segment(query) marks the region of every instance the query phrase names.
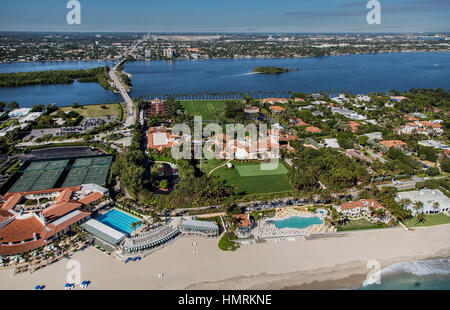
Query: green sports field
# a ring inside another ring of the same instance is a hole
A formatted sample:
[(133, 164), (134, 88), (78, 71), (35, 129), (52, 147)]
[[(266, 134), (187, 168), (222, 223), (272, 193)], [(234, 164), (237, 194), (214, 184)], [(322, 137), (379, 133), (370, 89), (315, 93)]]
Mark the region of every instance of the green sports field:
[(183, 101), (183, 108), (188, 112), (190, 116), (202, 116), (203, 120), (217, 120), (219, 116), (223, 116), (226, 101), (220, 101), (216, 100), (212, 101), (203, 101)]
[[(292, 190), (287, 173), (288, 171), (285, 165), (281, 162), (277, 169), (273, 170), (260, 170), (260, 163), (233, 162), (233, 169), (228, 169), (227, 167), (223, 167), (214, 171), (213, 175), (217, 176), (222, 179), (227, 181), (228, 185), (234, 185), (238, 192), (248, 195), (284, 192)], [(224, 163), (225, 162), (214, 159), (202, 163), (202, 171), (207, 172)]]
[(263, 170), (263, 166), (260, 164), (255, 164), (239, 165), (235, 166), (236, 171), (238, 172), (239, 176), (244, 177), (262, 176), (275, 175), (280, 175), (287, 174), (288, 170), (284, 165), (285, 164), (279, 163), (276, 168), (277, 169), (269, 170)]

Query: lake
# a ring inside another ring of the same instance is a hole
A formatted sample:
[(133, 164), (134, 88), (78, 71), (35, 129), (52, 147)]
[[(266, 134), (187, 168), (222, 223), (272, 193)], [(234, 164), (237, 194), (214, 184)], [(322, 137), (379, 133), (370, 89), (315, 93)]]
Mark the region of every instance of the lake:
[[(169, 94), (192, 94), (204, 92), (217, 93), (236, 92), (255, 93), (259, 96), (278, 96), (277, 92), (298, 91), (309, 93), (320, 90), (338, 92), (344, 90), (354, 93), (365, 93), (373, 91), (383, 92), (394, 89), (401, 91), (417, 88), (450, 88), (450, 52), (438, 53), (397, 53), (333, 56), (310, 58), (284, 59), (221, 59), (199, 60), (155, 61), (149, 62), (139, 61), (125, 63), (125, 71), (132, 75), (133, 88), (130, 95), (134, 98), (141, 96), (159, 97)], [(120, 97), (94, 83), (76, 83), (67, 85), (30, 86), (17, 88), (0, 88), (0, 101), (17, 101), (23, 107), (35, 104), (47, 104), (52, 102), (58, 105), (69, 105), (75, 102), (82, 104), (95, 104), (115, 101)], [(0, 64), (0, 72), (17, 72), (26, 71), (88, 68), (106, 65), (106, 62), (61, 62)], [(252, 69), (260, 66), (277, 66), (299, 70), (277, 75), (253, 74)]]

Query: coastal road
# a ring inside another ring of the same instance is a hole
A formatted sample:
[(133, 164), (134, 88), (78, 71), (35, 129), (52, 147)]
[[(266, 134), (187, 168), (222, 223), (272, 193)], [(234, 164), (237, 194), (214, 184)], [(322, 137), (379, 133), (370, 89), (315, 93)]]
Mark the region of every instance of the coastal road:
[(398, 181), (386, 184), (377, 185), (378, 188), (386, 187), (387, 186), (391, 186), (395, 187), (399, 190), (403, 190), (416, 188), (415, 187), (416, 183), (421, 182), (428, 180), (438, 179), (445, 178), (445, 176), (441, 176), (437, 177), (425, 177), (423, 178), (413, 177), (413, 179), (409, 181)]
[[(125, 53), (121, 61), (115, 66), (109, 70), (109, 76), (110, 80), (116, 88), (120, 93), (124, 101), (127, 105), (127, 117), (124, 124), (124, 127), (128, 127), (134, 125), (137, 119), (137, 110), (131, 98), (126, 90), (121, 83), (121, 79), (117, 71), (119, 66), (123, 64), (126, 60), (129, 55), (134, 52), (137, 47), (143, 40), (139, 40), (129, 51)], [(131, 145), (131, 138), (125, 140), (125, 147)]]

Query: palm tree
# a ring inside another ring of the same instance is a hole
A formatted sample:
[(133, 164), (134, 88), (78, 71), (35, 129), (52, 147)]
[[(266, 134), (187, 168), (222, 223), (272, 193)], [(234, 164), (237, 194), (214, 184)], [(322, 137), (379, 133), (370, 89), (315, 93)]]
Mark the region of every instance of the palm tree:
[[(419, 201), (415, 201), (413, 204), (413, 209), (414, 209), (416, 214), (419, 213), (419, 211), (422, 211), (424, 205), (423, 202)], [(423, 212), (420, 212), (421, 213)]]
[(432, 205), (433, 209), (437, 210), (439, 208), (440, 204), (439, 202), (435, 201)]
[(416, 224), (425, 222), (426, 218), (424, 214), (422, 212), (418, 214), (416, 218), (417, 220)]

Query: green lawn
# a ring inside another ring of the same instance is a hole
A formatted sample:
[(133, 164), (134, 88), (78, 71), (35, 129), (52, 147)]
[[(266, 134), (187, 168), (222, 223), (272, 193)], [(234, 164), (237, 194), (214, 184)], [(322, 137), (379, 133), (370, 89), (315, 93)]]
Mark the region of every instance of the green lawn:
[[(286, 175), (287, 169), (282, 162), (280, 166), (277, 170), (282, 171), (286, 170), (286, 172), (275, 174), (266, 175), (262, 174), (255, 176), (240, 176), (237, 169), (246, 169), (241, 167), (250, 166), (253, 170), (255, 166), (259, 168), (259, 164), (235, 162), (232, 162), (234, 169), (229, 169), (225, 166), (215, 171), (213, 174), (225, 180), (227, 180), (228, 184), (236, 186), (238, 192), (244, 192), (248, 195), (283, 192), (292, 190), (287, 173)], [(205, 165), (208, 169), (215, 166), (219, 166), (219, 161), (211, 160)], [(202, 163), (202, 170), (206, 170)], [(267, 172), (266, 170), (261, 172)]]
[(430, 226), (444, 224), (450, 223), (450, 217), (442, 213), (438, 214), (428, 215), (425, 215), (425, 222), (419, 223), (417, 225), (417, 221), (416, 217), (408, 219), (402, 222), (408, 227), (417, 227)]
[(203, 120), (217, 120), (221, 116), (223, 116), (226, 101), (219, 101), (213, 100), (215, 101), (183, 101), (183, 108), (188, 112), (190, 116), (202, 116)]
[(337, 228), (338, 231), (362, 230), (367, 229), (381, 228), (385, 228), (389, 226), (383, 223), (378, 224), (372, 223), (368, 221), (365, 219), (358, 219), (356, 220), (351, 220), (342, 225), (339, 225)]
[(263, 176), (272, 175), (280, 175), (287, 174), (288, 171), (284, 164), (280, 163), (276, 169), (272, 170), (263, 170), (262, 171), (261, 166), (258, 162), (254, 164), (238, 165), (234, 166), (238, 173), (241, 177)]
[[(75, 111), (86, 118), (92, 117), (96, 117), (115, 116), (119, 117), (120, 111), (119, 105), (116, 103), (112, 104), (108, 104), (88, 105), (84, 105), (79, 108), (72, 108), (71, 106), (65, 107), (60, 107), (59, 109), (66, 113), (71, 111)], [(124, 113), (123, 118), (126, 118), (127, 109), (125, 105), (123, 105), (123, 109)], [(105, 110), (100, 106), (105, 106), (106, 108)], [(55, 114), (56, 112), (52, 113)]]

